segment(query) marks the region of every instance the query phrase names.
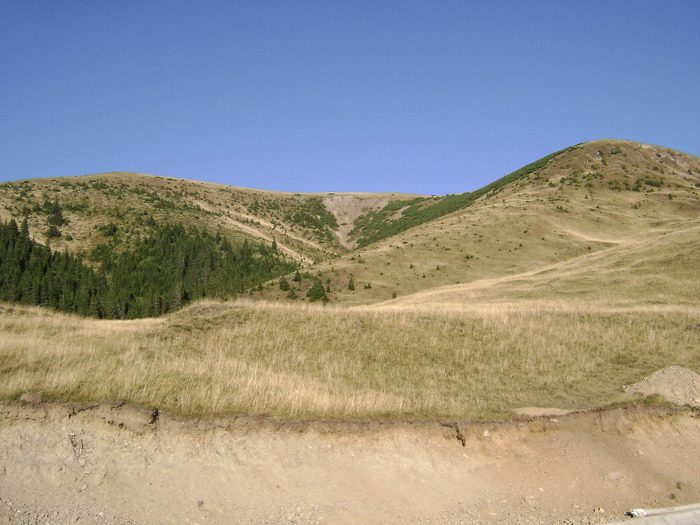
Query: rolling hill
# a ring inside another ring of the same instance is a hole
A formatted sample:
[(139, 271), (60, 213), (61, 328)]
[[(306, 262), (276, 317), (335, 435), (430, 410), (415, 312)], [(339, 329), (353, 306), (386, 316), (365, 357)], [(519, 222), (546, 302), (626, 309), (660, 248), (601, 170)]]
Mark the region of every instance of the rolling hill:
[[(161, 245), (176, 232), (186, 246), (185, 230), (168, 224), (174, 222), (199, 227), (196, 242), (174, 258), (195, 258), (192, 246), (201, 246), (210, 261), (229, 257), (230, 247), (218, 238), (262, 243), (259, 253), (277, 262), (264, 268), (292, 270), (262, 283), (238, 279), (237, 301), (203, 300), (189, 306), (157, 294), (139, 299), (141, 311), (112, 307), (116, 317), (140, 317), (130, 312), (157, 313), (168, 302), (168, 315), (118, 322), (80, 318), (44, 309), (5, 304), (0, 317), (0, 371), (6, 379), (0, 397), (11, 399), (31, 391), (62, 400), (114, 399), (161, 408), (180, 415), (236, 413), (265, 414), (281, 419), (404, 417), (484, 418), (507, 416), (520, 406), (551, 406), (583, 409), (628, 400), (621, 388), (665, 366), (681, 365), (698, 371), (700, 216), (700, 158), (664, 148), (616, 140), (584, 143), (548, 156), (472, 194), (438, 197), (361, 194), (283, 194), (133, 174), (110, 174), (0, 184), (0, 209), (3, 219), (26, 217), (31, 236), (44, 243), (52, 225), (60, 231), (49, 239), (53, 249), (67, 250), (98, 273), (115, 258), (122, 284), (143, 275), (135, 253), (146, 253), (151, 268), (173, 261), (145, 249)], [(208, 290), (224, 281), (199, 279), (197, 271), (188, 272), (182, 284)], [(109, 256), (100, 260), (90, 256), (96, 251)], [(241, 249), (232, 250), (234, 268)], [(329, 305), (310, 304), (315, 298)]]
[[(443, 286), (452, 294), (456, 289), (473, 287), (490, 288), (490, 283), (540, 275), (566, 270), (571, 277), (574, 267), (580, 270), (578, 289), (540, 287), (539, 296), (564, 297), (581, 293), (585, 296), (604, 290), (611, 294), (615, 286), (632, 301), (698, 302), (698, 227), (700, 223), (700, 158), (663, 148), (617, 140), (605, 140), (579, 145), (549, 157), (507, 177), (475, 199), (463, 198), (464, 207), (329, 261), (313, 266), (324, 282), (330, 279), (331, 299), (344, 304), (368, 304), (401, 299), (416, 293), (432, 291), (437, 298)], [(400, 210), (391, 217), (384, 213), (387, 228), (402, 218)], [(619, 269), (613, 278), (611, 272), (599, 272), (595, 264)], [(280, 295), (270, 289), (260, 295), (273, 298)], [(346, 288), (352, 274), (355, 292)]]
[[(700, 210), (700, 158), (665, 148), (617, 140), (602, 140), (570, 147), (538, 160), (477, 191), (440, 197), (394, 194), (293, 194), (249, 189), (132, 173), (112, 173), (65, 178), (37, 179), (0, 184), (0, 220), (27, 218), (31, 237), (56, 249), (84, 256), (100, 245), (109, 244), (118, 250), (133, 247), (158, 225), (179, 222), (241, 241), (245, 239), (277, 247), (281, 255), (297, 263), (301, 272), (291, 286), (300, 301), (316, 280), (321, 280), (330, 301), (351, 305), (390, 301), (418, 293), (447, 287), (445, 293), (454, 298), (457, 289), (491, 288), (489, 283), (513, 282), (519, 274), (524, 278), (564, 271), (573, 279), (571, 267), (580, 266), (579, 284), (556, 293), (573, 293), (602, 288), (591, 282), (584, 286), (586, 274), (595, 281), (610, 273), (597, 272), (595, 265), (618, 265), (635, 270), (605, 283), (605, 290), (634, 275), (637, 283), (649, 280), (657, 282), (651, 295), (632, 286), (632, 280), (624, 285), (632, 300), (663, 301), (679, 293), (685, 303), (698, 295), (692, 260), (697, 255), (696, 232)], [(261, 290), (250, 290), (254, 298), (289, 300), (289, 290), (280, 290), (279, 281), (272, 281)], [(537, 296), (556, 289), (540, 286)], [(348, 289), (351, 278), (355, 289)]]
[[(589, 523), (623, 516), (630, 507), (698, 502), (697, 459), (700, 352), (700, 158), (663, 148), (611, 139), (577, 145), (539, 160), (475, 192), (440, 197), (392, 194), (285, 194), (138, 174), (118, 173), (0, 183), (0, 295), (11, 282), (41, 298), (47, 284), (70, 289), (63, 306), (77, 299), (76, 313), (0, 301), (0, 415), (5, 469), (1, 469), (0, 521), (125, 523), (189, 521), (201, 523), (321, 521), (403, 523), (420, 518), (430, 523), (543, 522)], [(41, 278), (2, 281), (6, 268), (15, 278), (23, 264)], [(136, 294), (134, 307), (123, 308), (128, 294)], [(570, 490), (562, 492), (561, 479), (571, 479)]]

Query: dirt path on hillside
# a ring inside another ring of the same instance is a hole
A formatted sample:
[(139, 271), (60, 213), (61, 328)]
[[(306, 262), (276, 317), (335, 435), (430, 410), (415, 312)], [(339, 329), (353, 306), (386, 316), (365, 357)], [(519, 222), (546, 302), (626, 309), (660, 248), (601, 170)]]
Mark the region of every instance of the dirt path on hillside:
[(631, 244), (635, 242), (628, 237), (622, 238), (624, 239), (610, 237), (594, 236), (588, 233), (577, 230), (571, 228), (565, 227), (560, 224), (550, 221), (555, 229), (555, 233), (565, 233), (571, 236), (588, 241), (614, 245), (626, 245)]
[(700, 501), (700, 418), (697, 411), (645, 406), (503, 422), (471, 423), (409, 422), (311, 422), (280, 424), (263, 418), (235, 417), (201, 420), (181, 420), (124, 405), (104, 404), (79, 407), (60, 404), (25, 403), (0, 403), (0, 522), (11, 525), (56, 523), (143, 524), (319, 523), (532, 524), (556, 523), (583, 524), (620, 519), (629, 508), (676, 505)]
[(642, 245), (643, 241), (630, 241), (619, 244), (613, 244), (609, 247), (598, 250), (594, 252), (567, 259), (520, 273), (479, 279), (466, 283), (443, 286), (417, 292), (397, 300), (366, 306), (363, 308), (385, 308), (389, 305), (394, 304), (404, 305), (409, 301), (412, 307), (417, 303), (430, 302), (430, 298), (434, 296), (443, 296), (447, 292), (455, 291), (461, 293), (465, 293), (488, 289), (507, 283), (520, 281), (560, 270), (564, 270), (568, 267), (573, 267), (586, 260), (588, 265), (609, 256), (613, 252), (626, 249), (633, 244)]
[[(328, 251), (324, 247), (317, 243), (309, 239), (304, 238), (296, 235), (288, 231), (284, 231), (281, 233), (291, 238), (321, 251)], [(235, 212), (237, 216), (242, 217), (253, 222), (258, 222), (262, 225), (267, 227), (271, 230), (274, 230), (275, 226), (271, 223), (265, 220), (255, 216), (239, 212)]]
[[(243, 231), (259, 238), (269, 243), (272, 243), (273, 237), (264, 233), (253, 227), (247, 225), (230, 217), (222, 215), (221, 217), (230, 224)], [(313, 263), (313, 261), (285, 244), (281, 239), (275, 238), (279, 250), (304, 263)], [(326, 250), (318, 244), (314, 242), (295, 235), (288, 232), (281, 232), (281, 234), (296, 240), (321, 251)], [(244, 217), (252, 221), (256, 221), (272, 230), (274, 229), (274, 225), (259, 218), (236, 212), (238, 216)], [(212, 207), (202, 201), (193, 201), (203, 209), (212, 212), (217, 212)]]

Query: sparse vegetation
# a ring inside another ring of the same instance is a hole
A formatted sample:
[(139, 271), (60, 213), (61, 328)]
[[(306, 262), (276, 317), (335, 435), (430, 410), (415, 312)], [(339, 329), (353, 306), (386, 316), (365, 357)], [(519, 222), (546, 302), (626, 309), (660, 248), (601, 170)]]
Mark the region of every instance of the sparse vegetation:
[(284, 291), (288, 291), (291, 289), (289, 283), (285, 277), (280, 278), (279, 286), (280, 290)]
[[(560, 155), (577, 147), (577, 146), (558, 151), (524, 167), (476, 191), (453, 195), (447, 195), (441, 198), (418, 198), (408, 201), (397, 201), (389, 204), (379, 211), (360, 218), (356, 223), (356, 227), (351, 234), (357, 236), (358, 246), (365, 246), (378, 241), (398, 234), (406, 230), (439, 218), (456, 211), (469, 207), (478, 199), (484, 196), (493, 196), (501, 191), (507, 185), (522, 179), (545, 166), (553, 159)], [(400, 218), (393, 217), (400, 212)]]
[(320, 279), (314, 279), (311, 288), (307, 292), (306, 296), (309, 298), (310, 302), (322, 301), (323, 303), (327, 303), (329, 300), (326, 294), (323, 284)]
[[(202, 288), (206, 297), (245, 296), (279, 302), (201, 302), (160, 318), (111, 322), (80, 318), (8, 303), (0, 317), (1, 397), (10, 398), (32, 389), (47, 397), (83, 401), (111, 399), (151, 405), (180, 414), (262, 413), (282, 418), (319, 417), (501, 417), (517, 406), (536, 405), (585, 408), (619, 400), (620, 386), (674, 362), (698, 370), (700, 284), (697, 279), (699, 161), (679, 153), (679, 169), (670, 156), (656, 157), (657, 148), (604, 140), (551, 155), (476, 192), (442, 197), (386, 196), (353, 204), (363, 207), (363, 219), (341, 215), (328, 203), (343, 196), (295, 195), (237, 189), (157, 177), (117, 174), (74, 178), (0, 184), (0, 220), (26, 217), (29, 236), (43, 242), (52, 225), (62, 234), (51, 238), (51, 258), (71, 253), (95, 279), (146, 292), (93, 303), (116, 317), (130, 317), (147, 310), (155, 315), (189, 303)], [(231, 293), (221, 294), (208, 264), (244, 248), (255, 258), (265, 253), (304, 264), (254, 270), (250, 280), (235, 281)], [(335, 234), (341, 221), (348, 231), (353, 224), (360, 249), (346, 255)], [(195, 269), (163, 293), (152, 288), (178, 270), (181, 258)], [(184, 237), (196, 231), (196, 248), (179, 250), (185, 243), (180, 232), (163, 239), (162, 232), (185, 222)], [(168, 256), (156, 257), (148, 246), (169, 247)]]

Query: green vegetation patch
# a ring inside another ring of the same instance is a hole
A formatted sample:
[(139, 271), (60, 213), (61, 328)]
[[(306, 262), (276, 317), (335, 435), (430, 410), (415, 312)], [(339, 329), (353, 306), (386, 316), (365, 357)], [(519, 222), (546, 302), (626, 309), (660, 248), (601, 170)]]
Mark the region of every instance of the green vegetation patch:
[[(578, 145), (551, 154), (523, 167), (476, 191), (457, 194), (450, 194), (440, 198), (418, 198), (410, 200), (396, 201), (390, 203), (382, 209), (358, 218), (356, 225), (350, 235), (357, 239), (358, 247), (363, 247), (386, 238), (396, 235), (411, 228), (431, 221), (454, 212), (468, 207), (484, 195), (493, 196), (502, 190), (506, 185), (522, 179), (545, 166), (554, 158), (564, 153), (574, 150)], [(401, 216), (395, 219), (391, 219), (403, 208)]]
[(187, 229), (179, 224), (159, 226), (132, 249), (123, 250), (114, 242), (98, 245), (89, 255), (99, 269), (94, 269), (75, 256), (54, 251), (30, 239), (26, 219), (20, 230), (15, 220), (0, 224), (0, 300), (49, 307), (63, 311), (102, 318), (135, 318), (156, 316), (178, 309), (192, 301), (203, 298), (225, 298), (234, 296), (266, 281), (294, 270), (297, 265), (285, 259), (270, 247), (262, 244), (252, 245), (245, 241), (234, 246), (222, 235), (213, 236), (194, 227)]
[(334, 215), (330, 213), (321, 199), (317, 197), (311, 197), (300, 203), (296, 211), (287, 213), (285, 220), (293, 224), (306, 228), (316, 230), (325, 234), (330, 233), (328, 229), (338, 229), (338, 224)]

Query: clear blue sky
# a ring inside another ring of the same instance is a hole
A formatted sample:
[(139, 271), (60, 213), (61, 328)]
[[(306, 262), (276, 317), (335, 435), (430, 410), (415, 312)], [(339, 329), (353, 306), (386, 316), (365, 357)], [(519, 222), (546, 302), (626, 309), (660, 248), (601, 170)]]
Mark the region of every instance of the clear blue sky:
[(0, 181), (87, 174), (108, 171), (131, 171), (265, 189), (306, 192), (351, 191), (447, 194), (473, 190), (547, 154), (576, 143), (603, 138), (620, 138), (661, 145), (700, 155), (700, 1), (655, 1), (370, 1), (356, 0), (198, 1), (0, 0)]

